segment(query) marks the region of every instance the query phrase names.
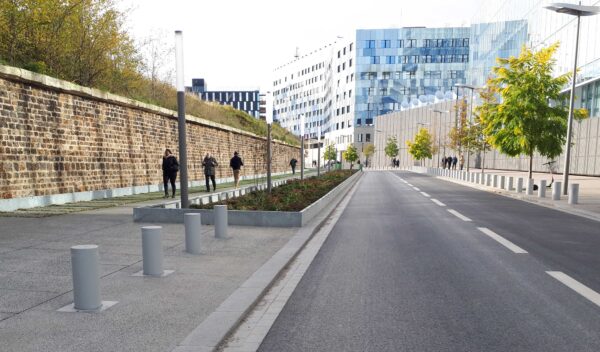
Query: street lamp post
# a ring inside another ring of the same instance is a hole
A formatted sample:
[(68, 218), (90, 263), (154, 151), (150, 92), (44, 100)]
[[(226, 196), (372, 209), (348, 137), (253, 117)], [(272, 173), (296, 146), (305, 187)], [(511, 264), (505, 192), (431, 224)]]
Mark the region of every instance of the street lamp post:
[(301, 165), (301, 180), (303, 180), (304, 174), (304, 143), (305, 123), (305, 117), (303, 113), (300, 117), (300, 124), (301, 144), (301, 155), (300, 159)]
[(272, 154), (271, 137), (273, 118), (273, 97), (271, 92), (266, 92), (266, 96), (265, 98), (266, 102), (265, 111), (265, 118), (267, 125), (267, 185), (268, 193), (271, 194), (272, 192)]
[[(441, 144), (442, 118), (442, 114), (449, 113), (449, 111), (436, 109), (432, 111), (439, 114), (439, 125), (438, 144), (438, 167), (440, 164), (440, 158)], [(444, 153), (445, 155), (445, 150)]]
[(320, 164), (321, 150), (320, 144), (321, 142), (321, 126), (318, 126), (317, 129), (317, 141), (318, 149), (317, 168), (317, 176), (320, 176), (320, 170), (321, 162)]
[(574, 110), (575, 91), (576, 81), (579, 42), (580, 24), (581, 16), (592, 16), (600, 13), (600, 7), (596, 6), (581, 6), (581, 0), (578, 5), (565, 3), (553, 3), (545, 7), (545, 8), (555, 12), (575, 16), (577, 16), (577, 23), (575, 47), (575, 52), (572, 82), (570, 96), (570, 100), (568, 122), (564, 170), (563, 175), (563, 194), (568, 194), (568, 183), (570, 163), (571, 137), (572, 130)]
[(181, 209), (189, 208), (188, 187), (187, 151), (186, 144), (186, 127), (185, 104), (185, 89), (184, 85), (183, 58), (183, 44), (182, 31), (177, 30), (175, 33), (176, 57), (176, 82), (177, 94), (178, 116), (178, 132), (179, 146), (180, 168), (180, 183)]
[[(455, 84), (456, 87), (464, 88), (472, 90), (471, 91), (471, 99), (469, 111), (469, 125), (472, 121), (473, 99), (474, 93), (474, 92), (478, 87), (472, 85), (464, 84)], [(469, 172), (470, 164), (470, 146), (468, 143), (467, 148), (467, 155), (466, 164), (467, 166), (466, 171)]]

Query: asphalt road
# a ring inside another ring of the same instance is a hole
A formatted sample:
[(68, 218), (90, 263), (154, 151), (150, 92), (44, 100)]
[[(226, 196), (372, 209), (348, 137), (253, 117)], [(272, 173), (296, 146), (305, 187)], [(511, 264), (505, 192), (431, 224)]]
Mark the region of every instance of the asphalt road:
[[(595, 292), (600, 292), (600, 223), (561, 212), (417, 174), (398, 172), (370, 172), (365, 174), (351, 201), (260, 347), (262, 351), (600, 351), (600, 306), (593, 302)], [(592, 290), (586, 292), (588, 299), (546, 272), (562, 272)], [(404, 183), (402, 179), (416, 187), (418, 191)]]

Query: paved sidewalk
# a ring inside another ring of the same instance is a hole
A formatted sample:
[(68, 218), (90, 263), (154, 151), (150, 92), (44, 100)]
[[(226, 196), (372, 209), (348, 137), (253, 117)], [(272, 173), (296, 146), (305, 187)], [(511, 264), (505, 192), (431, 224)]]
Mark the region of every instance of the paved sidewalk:
[[(600, 220), (600, 177), (596, 177), (569, 175), (569, 184), (579, 183), (579, 203), (574, 205), (568, 204), (568, 196), (561, 194), (561, 200), (557, 201), (552, 200), (551, 188), (547, 189), (546, 198), (539, 198), (536, 190), (532, 196), (528, 196), (524, 193), (519, 193), (512, 191), (501, 190), (496, 188), (479, 185), (459, 180), (451, 179), (452, 181), (509, 196), (545, 206), (554, 208), (574, 214), (579, 215), (598, 220)], [(523, 184), (525, 188), (528, 172), (508, 171), (504, 170), (484, 169), (485, 174), (494, 174), (507, 177), (512, 176), (515, 178), (515, 187), (516, 185), (516, 179), (520, 177), (524, 179)], [(547, 173), (533, 173), (533, 178), (536, 185), (539, 185), (539, 180), (545, 180), (549, 185), (551, 180), (551, 175)], [(555, 181), (562, 181), (562, 174), (554, 174), (553, 176)], [(471, 168), (470, 171), (475, 172), (481, 172), (481, 169), (475, 169)]]
[[(171, 351), (183, 339), (292, 237), (298, 229), (243, 227), (231, 226), (229, 232), (231, 238), (224, 240), (214, 239), (212, 226), (203, 226), (202, 242), (203, 254), (197, 256), (184, 253), (184, 229), (182, 225), (174, 224), (163, 225), (164, 268), (176, 271), (165, 278), (147, 278), (130, 276), (142, 269), (141, 244), (141, 224), (133, 224), (131, 217), (131, 205), (43, 218), (0, 218), (0, 351)], [(102, 299), (120, 302), (102, 313), (70, 313), (56, 312), (60, 308), (73, 302), (69, 247), (79, 244), (98, 244), (100, 250)]]

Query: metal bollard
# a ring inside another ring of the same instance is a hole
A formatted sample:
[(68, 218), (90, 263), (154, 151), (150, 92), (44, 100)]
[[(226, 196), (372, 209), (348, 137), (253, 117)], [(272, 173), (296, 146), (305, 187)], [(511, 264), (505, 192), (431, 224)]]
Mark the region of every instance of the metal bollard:
[(510, 176), (508, 178), (507, 186), (506, 190), (508, 191), (512, 191), (514, 187), (513, 188), (514, 181), (514, 177)]
[(491, 186), (492, 182), (492, 176), (491, 174), (487, 174), (486, 177), (486, 186)]
[(541, 198), (545, 198), (546, 194), (546, 180), (540, 180), (540, 184), (538, 190), (538, 197)]
[(562, 182), (558, 181), (555, 181), (552, 186), (552, 199), (555, 200), (560, 200), (561, 198), (561, 190)]
[(517, 188), (516, 192), (518, 193), (522, 193), (523, 187), (523, 178), (521, 177), (520, 176), (517, 180)]
[(569, 204), (578, 204), (579, 184), (569, 184), (568, 203)]
[(142, 241), (143, 263), (143, 275), (154, 276), (163, 276), (163, 250), (161, 240), (161, 234), (162, 226), (148, 226), (146, 227), (142, 227)]
[(492, 183), (493, 188), (497, 188), (498, 186), (498, 175), (495, 175), (495, 173), (492, 177), (493, 180)]
[(102, 307), (102, 303), (100, 295), (100, 279), (99, 262), (98, 245), (79, 245), (71, 247), (71, 257), (74, 301), (74, 308), (77, 310), (97, 310)]
[(192, 254), (201, 254), (201, 214), (195, 213), (184, 213), (185, 235), (185, 251)]
[(221, 239), (227, 238), (228, 219), (227, 206), (225, 205), (215, 205), (213, 209), (215, 237), (218, 238), (223, 238)]
[(501, 176), (500, 177), (500, 181), (499, 188), (501, 189), (505, 189), (506, 178), (507, 177), (503, 175)]
[(476, 181), (475, 183), (479, 184), (481, 183), (480, 178), (481, 180), (481, 175), (480, 173), (476, 173)]
[(533, 193), (533, 189), (534, 181), (533, 179), (529, 179), (527, 180), (526, 193), (528, 195), (532, 195)]

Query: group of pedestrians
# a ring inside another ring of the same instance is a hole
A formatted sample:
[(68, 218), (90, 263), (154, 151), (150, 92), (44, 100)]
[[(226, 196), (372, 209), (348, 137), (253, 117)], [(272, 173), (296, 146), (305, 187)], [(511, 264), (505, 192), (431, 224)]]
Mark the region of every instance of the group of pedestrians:
[(444, 156), (441, 160), (441, 167), (445, 169), (457, 169), (457, 164), (459, 164), (460, 171), (461, 169), (462, 171), (464, 164), (464, 158), (461, 154), (459, 159), (455, 156), (447, 156), (449, 157)]
[[(170, 149), (166, 149), (164, 153), (162, 162), (163, 180), (165, 198), (169, 198), (168, 188), (169, 182), (171, 185), (171, 197), (174, 198), (176, 191), (176, 185), (175, 183), (179, 169), (179, 164), (176, 157), (175, 157)], [(206, 191), (210, 193), (210, 183), (212, 180), (213, 190), (214, 192), (216, 189), (216, 181), (215, 177), (216, 173), (216, 167), (219, 165), (217, 161), (210, 153), (206, 153), (201, 164), (204, 170), (206, 186)], [(235, 188), (239, 187), (240, 170), (244, 163), (236, 150), (233, 156), (230, 160), (230, 166), (233, 172)]]

